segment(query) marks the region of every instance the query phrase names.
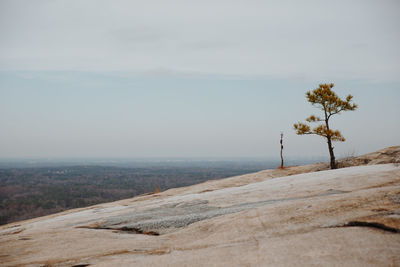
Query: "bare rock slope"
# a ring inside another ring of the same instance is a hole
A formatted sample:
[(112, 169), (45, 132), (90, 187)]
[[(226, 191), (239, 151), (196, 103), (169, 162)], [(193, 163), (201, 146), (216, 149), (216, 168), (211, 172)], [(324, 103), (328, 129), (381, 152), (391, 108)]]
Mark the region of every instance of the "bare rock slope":
[(400, 266), (400, 145), (355, 158), (342, 159), (339, 164), (348, 167), (336, 170), (327, 170), (327, 164), (319, 164), (286, 168), (282, 170), (271, 170), (219, 180), (115, 202), (65, 212), (0, 227), (0, 266), (207, 266), (211, 265), (222, 266), (365, 266)]

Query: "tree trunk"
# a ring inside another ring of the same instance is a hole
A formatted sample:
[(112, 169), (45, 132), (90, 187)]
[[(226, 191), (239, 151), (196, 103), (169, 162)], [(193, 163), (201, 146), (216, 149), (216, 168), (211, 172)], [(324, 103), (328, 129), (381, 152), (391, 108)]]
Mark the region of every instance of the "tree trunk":
[(329, 136), (328, 139), (327, 137), (328, 141), (327, 140), (330, 156), (330, 165), (331, 169), (337, 169), (337, 167), (336, 163), (333, 149), (332, 144), (331, 138)]
[(327, 137), (326, 135), (328, 146), (328, 147), (330, 155), (330, 165), (331, 169), (337, 169), (337, 167), (334, 154), (331, 137), (329, 133), (330, 130), (329, 125), (329, 118), (327, 114), (326, 110), (324, 107), (325, 113), (325, 121), (327, 132)]

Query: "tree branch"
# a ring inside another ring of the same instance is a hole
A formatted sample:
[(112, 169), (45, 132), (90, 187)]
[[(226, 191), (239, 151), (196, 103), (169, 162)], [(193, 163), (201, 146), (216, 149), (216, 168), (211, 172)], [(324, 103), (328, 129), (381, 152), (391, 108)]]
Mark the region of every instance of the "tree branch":
[(332, 115), (333, 115), (337, 114), (344, 110), (344, 108), (339, 108), (341, 109), (337, 109), (339, 110), (335, 112), (330, 112), (328, 116), (328, 121), (329, 119)]

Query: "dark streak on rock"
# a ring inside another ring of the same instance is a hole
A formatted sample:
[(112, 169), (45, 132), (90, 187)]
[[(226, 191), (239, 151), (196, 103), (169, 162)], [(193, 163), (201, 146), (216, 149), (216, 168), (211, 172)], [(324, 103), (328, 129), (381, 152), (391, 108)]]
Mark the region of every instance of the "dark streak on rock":
[(133, 227), (126, 227), (126, 226), (118, 228), (104, 227), (99, 226), (93, 227), (88, 227), (82, 226), (80, 227), (76, 227), (79, 228), (96, 229), (105, 230), (112, 230), (115, 232), (119, 232), (119, 231), (132, 233), (139, 234), (149, 235), (153, 236), (157, 236), (161, 235), (157, 232), (153, 231), (144, 231), (140, 229)]
[(386, 231), (393, 233), (400, 233), (400, 229), (399, 229), (384, 225), (384, 224), (374, 222), (356, 221), (351, 221), (339, 227), (367, 227), (374, 228)]
[(158, 236), (159, 234), (158, 232), (152, 231), (144, 231), (140, 229), (132, 227), (125, 227), (124, 225), (124, 227), (113, 229), (114, 230), (122, 231), (126, 232), (130, 232), (138, 234), (142, 234), (149, 235)]

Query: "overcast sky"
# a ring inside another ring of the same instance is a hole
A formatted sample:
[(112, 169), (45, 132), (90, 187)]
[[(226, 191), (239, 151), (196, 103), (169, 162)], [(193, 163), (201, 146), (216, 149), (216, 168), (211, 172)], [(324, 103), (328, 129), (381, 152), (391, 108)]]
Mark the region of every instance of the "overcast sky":
[(305, 101), (304, 93), (322, 82), (334, 82), (341, 97), (351, 92), (360, 106), (359, 110), (341, 115), (332, 121), (333, 127), (340, 128), (349, 141), (335, 146), (339, 156), (351, 153), (363, 153), (391, 145), (399, 145), (400, 118), (400, 33), (400, 1), (187, 1), (112, 1), (0, 0), (0, 157), (240, 157), (245, 156), (264, 157), (276, 155), (280, 130), (285, 132), (286, 154), (296, 156), (326, 154), (326, 143), (321, 138), (295, 135), (292, 129), (293, 123), (303, 119), (313, 112), (313, 108)]

